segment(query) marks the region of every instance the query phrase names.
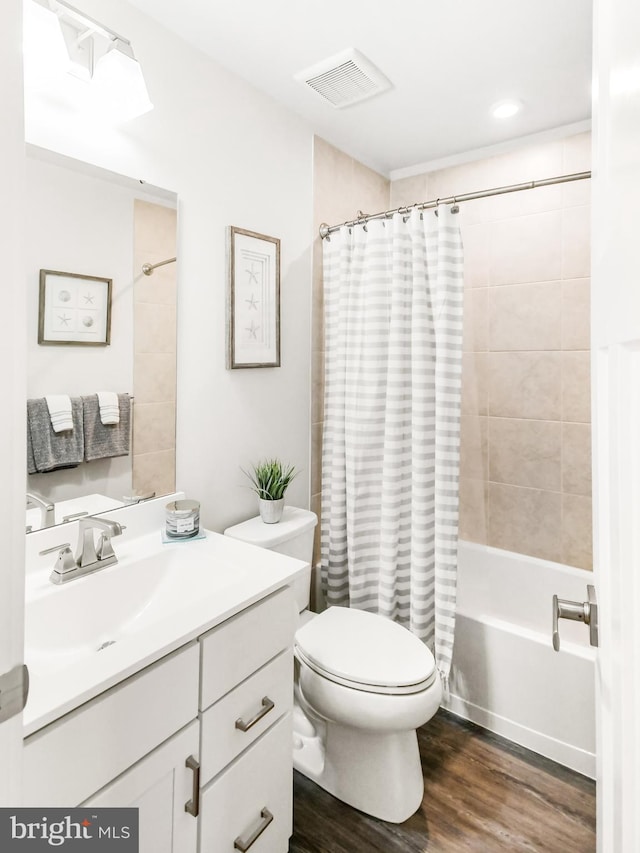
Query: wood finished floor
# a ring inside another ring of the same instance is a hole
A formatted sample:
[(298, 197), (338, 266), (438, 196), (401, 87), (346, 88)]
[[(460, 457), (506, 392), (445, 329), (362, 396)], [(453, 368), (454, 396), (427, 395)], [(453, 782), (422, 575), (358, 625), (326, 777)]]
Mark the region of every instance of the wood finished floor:
[(488, 853), (533, 853), (590, 853), (595, 850), (595, 784), (586, 778), (441, 710), (418, 734), (425, 781), (425, 793), (421, 809), (402, 825), (388, 824), (363, 814), (340, 802), (300, 774), (294, 774), (294, 832), (290, 845), (290, 853)]

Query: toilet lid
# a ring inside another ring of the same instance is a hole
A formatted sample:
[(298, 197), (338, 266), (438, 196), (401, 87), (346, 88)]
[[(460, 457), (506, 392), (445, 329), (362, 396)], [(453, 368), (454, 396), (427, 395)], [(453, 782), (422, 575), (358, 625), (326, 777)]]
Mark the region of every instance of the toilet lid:
[(399, 692), (412, 692), (424, 689), (434, 676), (435, 662), (432, 654), (420, 639), (398, 624), (384, 617), (365, 611), (340, 607), (331, 607), (308, 622), (296, 632), (296, 649), (300, 657), (318, 672), (343, 683), (352, 683), (356, 687), (384, 692), (395, 689)]

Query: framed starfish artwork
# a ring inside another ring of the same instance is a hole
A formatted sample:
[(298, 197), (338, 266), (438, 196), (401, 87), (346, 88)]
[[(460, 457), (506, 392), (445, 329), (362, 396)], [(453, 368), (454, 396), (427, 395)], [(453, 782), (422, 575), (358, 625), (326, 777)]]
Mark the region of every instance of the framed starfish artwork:
[(38, 343), (42, 345), (72, 345), (105, 346), (110, 344), (112, 279), (80, 274), (41, 269), (40, 277)]
[(231, 226), (227, 230), (227, 266), (228, 282), (227, 305), (227, 358), (226, 365), (228, 369), (280, 366), (280, 239)]

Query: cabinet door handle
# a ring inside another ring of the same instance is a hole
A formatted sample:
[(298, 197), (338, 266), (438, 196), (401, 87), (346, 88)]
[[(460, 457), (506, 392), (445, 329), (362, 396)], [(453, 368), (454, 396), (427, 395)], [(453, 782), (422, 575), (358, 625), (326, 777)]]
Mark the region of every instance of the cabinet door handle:
[(234, 840), (234, 848), (242, 852), (240, 853), (246, 853), (258, 838), (265, 830), (273, 820), (273, 815), (265, 806), (261, 811), (260, 815), (261, 819), (260, 823), (251, 835), (246, 838), (246, 840), (239, 836)]
[(198, 817), (199, 813), (200, 783), (200, 764), (192, 755), (186, 759), (185, 766), (189, 769), (193, 771), (192, 792), (192, 799), (185, 803), (185, 811), (194, 817)]
[(243, 732), (247, 731), (250, 729), (275, 707), (275, 703), (266, 696), (262, 698), (261, 708), (249, 721), (245, 722), (242, 718), (238, 718), (235, 722), (235, 727)]

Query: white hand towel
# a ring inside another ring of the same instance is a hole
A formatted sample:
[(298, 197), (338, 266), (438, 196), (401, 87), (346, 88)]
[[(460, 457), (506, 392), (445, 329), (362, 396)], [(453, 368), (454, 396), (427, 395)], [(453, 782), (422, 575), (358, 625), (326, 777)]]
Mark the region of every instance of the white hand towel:
[(71, 401), (69, 395), (47, 395), (45, 398), (51, 421), (54, 432), (58, 433), (64, 431), (73, 430), (73, 425)]
[(100, 415), (102, 425), (112, 425), (119, 424), (120, 420), (120, 414), (118, 396), (116, 392), (102, 391), (97, 392)]

